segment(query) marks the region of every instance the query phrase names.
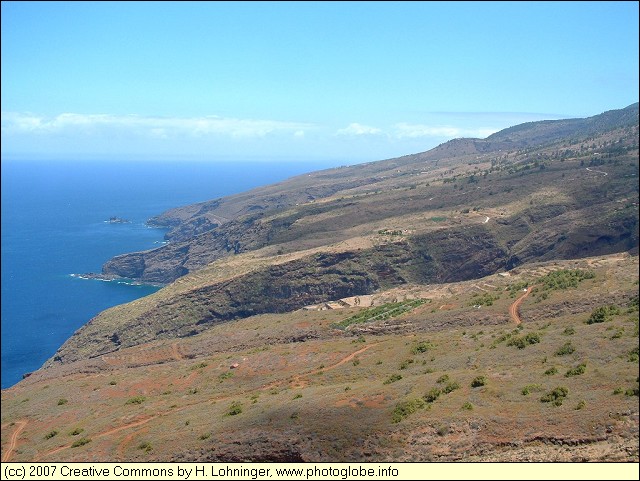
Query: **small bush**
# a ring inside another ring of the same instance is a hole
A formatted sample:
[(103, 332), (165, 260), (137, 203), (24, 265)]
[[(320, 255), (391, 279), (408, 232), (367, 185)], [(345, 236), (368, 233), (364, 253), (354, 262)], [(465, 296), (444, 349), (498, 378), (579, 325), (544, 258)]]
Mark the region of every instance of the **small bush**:
[(546, 375), (554, 375), (558, 373), (558, 370), (555, 366), (548, 369), (543, 373)]
[(69, 435), (74, 436), (75, 436), (83, 432), (85, 430), (82, 428), (75, 428), (74, 430), (69, 433)]
[(473, 410), (473, 405), (469, 402), (465, 402), (462, 406), (462, 408), (460, 409), (467, 410)]
[(223, 382), (226, 379), (233, 377), (233, 372), (229, 371), (219, 375), (218, 378), (219, 382)]
[(202, 363), (199, 363), (190, 367), (189, 369), (192, 370), (200, 369), (204, 368), (208, 366), (208, 363), (204, 362), (200, 362)]
[(411, 349), (412, 354), (417, 354), (427, 352), (429, 349), (433, 348), (432, 344), (428, 341), (421, 341)]
[(210, 438), (211, 434), (212, 433), (205, 433), (201, 435), (200, 435), (199, 439), (201, 440), (205, 440), (209, 438)]
[(397, 381), (398, 381), (402, 379), (402, 376), (398, 374), (394, 374), (382, 383), (386, 385)]
[(73, 448), (79, 447), (91, 442), (91, 439), (86, 437), (84, 437), (74, 442), (71, 446)]
[(572, 344), (571, 342), (567, 342), (555, 352), (555, 356), (560, 356), (572, 354), (574, 351), (575, 353), (575, 348)]
[(525, 386), (521, 391), (522, 395), (527, 395), (533, 392), (541, 391), (542, 387), (538, 384), (532, 384)]
[(302, 394), (299, 393), (297, 394), (293, 397), (294, 401), (296, 399), (298, 399), (303, 397)]
[(529, 333), (524, 336), (520, 337), (515, 337), (511, 338), (507, 344), (507, 346), (515, 346), (519, 349), (524, 349), (528, 345), (535, 344), (540, 342), (540, 337), (538, 333), (532, 332), (534, 333)]
[(571, 335), (575, 334), (575, 329), (572, 327), (567, 327), (563, 332), (563, 334), (567, 335)]
[(138, 445), (138, 449), (143, 450), (148, 453), (153, 449), (151, 444), (148, 442), (143, 442)]
[(67, 403), (68, 401), (67, 399), (63, 398), (62, 398), (58, 400), (57, 405), (63, 405)]
[(471, 387), (480, 387), (486, 385), (487, 381), (486, 377), (484, 376), (477, 376), (479, 377), (474, 378), (471, 383)]
[(449, 381), (449, 376), (446, 374), (444, 374), (437, 379), (436, 383), (441, 384)]
[(581, 400), (577, 405), (575, 409), (576, 410), (581, 410), (586, 406), (586, 402), (583, 400)]
[(447, 394), (459, 388), (460, 387), (458, 383), (456, 382), (449, 382), (442, 390), (443, 394)]
[(143, 396), (136, 396), (127, 400), (125, 404), (141, 404), (147, 399)]
[(613, 394), (615, 395), (622, 394), (624, 391), (622, 387), (618, 387), (614, 389)]
[(565, 377), (568, 377), (575, 376), (583, 374), (586, 370), (586, 365), (587, 364), (583, 363), (573, 368), (568, 370), (565, 375)]
[(619, 309), (614, 305), (609, 305), (607, 306), (601, 306), (594, 309), (589, 317), (586, 322), (588, 324), (601, 323), (607, 321), (612, 315), (616, 315), (620, 313)]
[(404, 361), (400, 364), (400, 369), (402, 370), (406, 369), (409, 365), (413, 363), (414, 361), (413, 359), (409, 359)]
[(228, 412), (227, 411), (227, 415), (232, 416), (242, 413), (242, 404), (236, 401), (233, 401), (231, 405)]
[(553, 390), (547, 393), (540, 398), (540, 402), (547, 402), (552, 403), (557, 406), (562, 405), (564, 399), (568, 394), (568, 389), (565, 387), (558, 387)]
[(113, 380), (112, 379), (109, 383), (109, 385), (116, 385), (117, 383), (117, 381)]
[(410, 401), (404, 401), (397, 404), (392, 414), (392, 423), (398, 423), (411, 414), (424, 407), (425, 404), (423, 400), (419, 398), (417, 398)]
[(57, 435), (59, 432), (56, 430), (52, 430), (44, 436), (44, 439), (50, 439)]
[(424, 401), (428, 403), (432, 403), (435, 402), (442, 392), (440, 389), (434, 387), (427, 393), (423, 396)]
[(639, 360), (639, 349), (637, 346), (629, 352), (628, 357), (628, 361), (631, 362), (638, 362)]

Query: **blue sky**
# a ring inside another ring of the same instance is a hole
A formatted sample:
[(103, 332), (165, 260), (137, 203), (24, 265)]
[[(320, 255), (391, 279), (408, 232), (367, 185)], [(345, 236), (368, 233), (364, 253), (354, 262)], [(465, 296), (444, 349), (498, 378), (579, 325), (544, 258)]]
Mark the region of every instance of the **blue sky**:
[(2, 2), (1, 57), (2, 158), (70, 158), (244, 160), (339, 160), (351, 163), (375, 160), (424, 151), (454, 137), (484, 137), (500, 129), (526, 121), (589, 116), (638, 102), (638, 2), (143, 2)]

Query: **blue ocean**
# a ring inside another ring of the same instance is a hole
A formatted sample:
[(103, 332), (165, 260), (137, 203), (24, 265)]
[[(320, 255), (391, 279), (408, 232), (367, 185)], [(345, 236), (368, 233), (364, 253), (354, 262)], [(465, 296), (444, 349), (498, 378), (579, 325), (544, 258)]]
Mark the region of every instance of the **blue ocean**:
[[(146, 227), (145, 220), (170, 208), (216, 198), (285, 179), (293, 175), (338, 165), (336, 162), (317, 163), (215, 162), (35, 161), (2, 161), (1, 171), (1, 388), (10, 387), (22, 379), (23, 374), (38, 369), (74, 331), (104, 309), (156, 292), (157, 287), (82, 279), (70, 275), (101, 271), (102, 264), (114, 255), (157, 247), (162, 243), (165, 231)], [(126, 219), (131, 223), (114, 224), (105, 221), (114, 216)]]

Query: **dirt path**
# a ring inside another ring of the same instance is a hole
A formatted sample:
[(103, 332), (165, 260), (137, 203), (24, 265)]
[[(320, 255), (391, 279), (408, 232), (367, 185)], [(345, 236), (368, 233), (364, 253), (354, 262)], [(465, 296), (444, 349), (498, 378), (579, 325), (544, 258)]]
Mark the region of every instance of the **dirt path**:
[[(290, 378), (288, 382), (300, 384), (305, 377), (318, 373), (334, 369), (348, 362), (361, 353), (362, 353), (379, 343), (375, 343), (366, 346), (348, 355), (337, 362), (327, 367), (313, 370)], [(163, 413), (159, 413), (149, 417), (128, 423), (121, 426), (104, 431), (96, 435), (95, 438), (100, 438), (112, 435), (124, 430), (139, 427), (163, 415)], [(116, 449), (119, 456), (123, 459), (125, 447), (141, 432), (136, 429), (123, 438), (118, 444)], [(20, 421), (15, 424), (24, 423), (14, 433), (11, 439), (11, 444), (7, 452), (3, 458), (3, 463), (9, 457), (15, 446), (15, 441), (20, 433), (24, 428), (26, 421)], [(71, 447), (71, 443), (54, 449), (43, 454), (42, 457), (48, 457), (58, 452)], [(266, 390), (288, 381), (286, 380), (281, 380), (262, 386), (261, 390)], [(238, 395), (235, 394), (216, 398), (216, 401), (233, 398)], [(176, 357), (181, 356), (177, 349), (178, 345), (174, 344), (172, 349)], [(193, 404), (189, 404), (171, 412), (176, 412), (187, 408)], [(196, 373), (191, 373), (188, 379), (192, 379)]]
[(522, 320), (519, 314), (519, 306), (523, 301), (531, 292), (536, 286), (530, 286), (523, 295), (514, 302), (512, 304), (509, 309), (509, 312), (511, 317), (517, 325), (521, 324)]
[(295, 387), (304, 387), (303, 378), (322, 372), (328, 371), (336, 368), (353, 359), (357, 355), (380, 343), (375, 343), (366, 346), (348, 355), (336, 363), (326, 367), (320, 368), (304, 373), (296, 375), (291, 378), (272, 382), (261, 387), (260, 390), (266, 390), (288, 382)]
[(15, 431), (12, 433), (9, 444), (5, 452), (2, 457), (2, 462), (6, 462), (10, 459), (13, 452), (16, 446), (18, 437), (27, 425), (27, 420), (22, 420), (15, 423), (16, 427)]

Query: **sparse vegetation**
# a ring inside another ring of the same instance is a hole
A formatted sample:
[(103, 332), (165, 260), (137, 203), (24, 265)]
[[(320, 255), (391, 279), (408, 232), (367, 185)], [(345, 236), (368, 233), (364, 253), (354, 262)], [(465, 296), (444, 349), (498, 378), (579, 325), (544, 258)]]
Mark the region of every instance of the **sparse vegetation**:
[(383, 384), (387, 385), (400, 380), (402, 379), (402, 375), (398, 374), (392, 374), (388, 379), (383, 382)]
[(579, 375), (583, 374), (586, 370), (586, 363), (582, 363), (577, 366), (568, 370), (565, 375), (565, 377), (570, 377)]
[(86, 437), (82, 437), (84, 438), (79, 439), (72, 443), (71, 447), (74, 448), (82, 446), (87, 444), (91, 442), (91, 439)]
[(146, 399), (144, 396), (140, 395), (133, 397), (128, 399), (125, 404), (142, 404)]
[(538, 392), (542, 390), (543, 389), (541, 385), (537, 384), (532, 384), (525, 386), (521, 391), (522, 395), (528, 395), (532, 392)]
[(538, 282), (542, 283), (544, 290), (562, 290), (570, 288), (576, 288), (583, 280), (595, 278), (595, 273), (592, 271), (587, 271), (579, 269), (572, 270), (570, 269), (562, 269), (560, 270), (554, 271), (540, 278)]
[(541, 402), (550, 403), (554, 404), (556, 406), (562, 405), (563, 401), (567, 397), (569, 390), (565, 387), (558, 387), (542, 396), (540, 399)]
[(337, 323), (332, 324), (332, 327), (345, 330), (350, 325), (376, 321), (381, 321), (396, 317), (409, 311), (427, 302), (425, 299), (415, 299), (402, 302), (389, 303), (376, 307), (367, 308), (357, 314)]
[(485, 376), (477, 376), (477, 377), (473, 379), (471, 383), (471, 387), (479, 387), (484, 386), (487, 384), (487, 380)]
[(540, 343), (540, 336), (537, 332), (532, 332), (520, 337), (512, 337), (507, 344), (507, 346), (515, 346), (519, 349), (524, 349), (528, 345)]
[(556, 357), (557, 356), (562, 356), (571, 354), (575, 352), (575, 348), (572, 344), (571, 342), (567, 342), (555, 352)]
[(433, 348), (433, 345), (428, 341), (424, 341), (424, 340), (419, 342), (411, 349), (411, 353), (415, 355), (416, 354), (424, 353)]
[(594, 309), (589, 317), (586, 322), (588, 324), (601, 323), (609, 320), (611, 316), (619, 314), (619, 309), (614, 305), (610, 305), (606, 306), (601, 306)]
[(230, 416), (234, 416), (239, 414), (243, 412), (242, 405), (240, 402), (234, 401), (230, 406), (229, 410), (227, 411), (227, 415)]

